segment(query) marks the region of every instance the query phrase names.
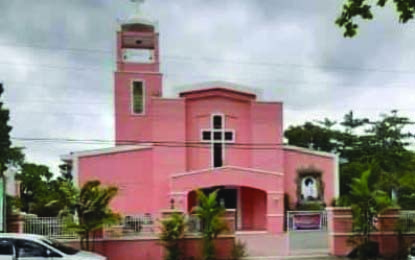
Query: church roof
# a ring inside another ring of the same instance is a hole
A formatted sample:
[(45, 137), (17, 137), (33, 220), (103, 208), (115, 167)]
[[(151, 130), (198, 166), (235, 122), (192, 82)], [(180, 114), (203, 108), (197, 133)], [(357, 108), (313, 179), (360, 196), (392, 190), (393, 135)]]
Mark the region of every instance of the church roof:
[(213, 81), (211, 82), (207, 82), (190, 85), (182, 87), (187, 90), (185, 90), (179, 93), (179, 97), (190, 98), (198, 98), (210, 96), (224, 96), (231, 97), (239, 99), (248, 100), (255, 100), (257, 97), (257, 90), (241, 85), (233, 83), (222, 81)]

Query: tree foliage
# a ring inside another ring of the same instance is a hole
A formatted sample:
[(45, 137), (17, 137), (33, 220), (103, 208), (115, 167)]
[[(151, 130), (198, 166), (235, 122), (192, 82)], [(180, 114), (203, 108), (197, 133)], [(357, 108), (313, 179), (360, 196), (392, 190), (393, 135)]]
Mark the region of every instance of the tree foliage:
[(60, 195), (57, 187), (58, 185), (52, 180), (53, 174), (47, 166), (30, 163), (24, 163), (21, 168), (21, 172), (16, 175), (16, 179), (20, 181), (20, 199), (21, 209), (23, 212), (36, 214), (40, 216), (56, 216), (59, 210), (55, 210), (46, 206), (51, 201), (57, 199)]
[[(351, 190), (350, 184), (354, 178), (360, 177), (361, 172), (371, 169), (371, 182), (377, 183), (381, 189), (389, 194), (396, 193), (398, 198), (403, 197), (401, 201), (413, 198), (412, 202), (415, 203), (415, 182), (413, 188), (403, 185), (402, 178), (415, 178), (415, 153), (408, 149), (414, 136), (406, 129), (414, 123), (408, 118), (400, 116), (396, 110), (381, 115), (377, 120), (370, 120), (366, 118), (357, 118), (352, 111), (343, 116), (343, 120), (337, 124), (327, 123), (332, 121), (324, 118), (324, 124), (306, 122), (303, 126), (292, 126), (286, 130), (284, 135), (288, 140), (289, 144), (307, 148), (311, 147), (316, 150), (338, 153), (340, 160), (340, 191), (341, 195), (349, 195)], [(408, 205), (409, 201), (404, 204)]]
[(356, 237), (352, 237), (358, 244), (359, 255), (360, 259), (368, 259), (371, 255), (375, 255), (378, 253), (373, 253), (371, 248), (373, 244), (370, 240), (371, 233), (376, 230), (376, 223), (378, 216), (391, 206), (391, 202), (389, 196), (384, 191), (377, 188), (376, 183), (370, 182), (371, 170), (367, 170), (358, 178), (354, 178), (351, 185), (350, 201), (352, 210), (354, 231), (359, 233), (360, 235)]
[[(335, 23), (344, 30), (344, 37), (352, 37), (357, 34), (358, 26), (356, 19), (359, 18), (366, 20), (370, 20), (374, 18), (373, 11), (374, 6), (383, 7), (388, 3), (388, 0), (377, 0), (373, 1), (369, 0), (346, 0), (342, 8), (341, 14), (336, 19)], [(396, 9), (398, 16), (399, 22), (405, 23), (414, 18), (415, 10), (415, 1), (411, 0), (389, 0)]]
[[(2, 103), (0, 99), (0, 173), (6, 170), (9, 165), (13, 165), (17, 166), (21, 164), (24, 160), (24, 156), (21, 148), (16, 147), (12, 147), (12, 144), (10, 140), (10, 134), (12, 127), (8, 123), (10, 118), (9, 111), (3, 105), (3, 101)], [(3, 93), (4, 89), (2, 84), (0, 82), (0, 98)]]
[(219, 234), (227, 229), (227, 225), (223, 218), (225, 212), (225, 208), (219, 203), (217, 199), (217, 195), (219, 190), (215, 190), (215, 191), (207, 195), (198, 189), (196, 192), (197, 196), (198, 205), (193, 209), (193, 213), (201, 220), (202, 228), (203, 239), (204, 249), (204, 260), (211, 260), (215, 259), (215, 250), (213, 242), (213, 239), (217, 237)]
[(112, 211), (109, 206), (110, 202), (116, 195), (118, 191), (118, 188), (113, 186), (106, 187), (102, 187), (100, 181), (94, 180), (96, 181), (89, 181), (83, 185), (80, 190), (74, 189), (74, 187), (66, 187), (74, 190), (67, 190), (63, 192), (68, 195), (67, 202), (70, 203), (66, 212), (62, 212), (62, 215), (70, 215), (72, 208), (78, 220), (71, 223), (69, 223), (69, 227), (75, 230), (81, 236), (81, 246), (83, 249), (90, 250), (90, 238), (94, 236), (95, 232), (106, 225), (114, 224), (119, 220), (120, 216)]
[(353, 178), (351, 186), (350, 198), (352, 209), (354, 224), (354, 228), (356, 232), (361, 232), (366, 241), (368, 243), (370, 234), (375, 228), (374, 226), (375, 220), (378, 216), (381, 213), (388, 208), (391, 204), (389, 197), (385, 192), (377, 188), (375, 183), (370, 182), (371, 170), (367, 170), (361, 174), (360, 178)]

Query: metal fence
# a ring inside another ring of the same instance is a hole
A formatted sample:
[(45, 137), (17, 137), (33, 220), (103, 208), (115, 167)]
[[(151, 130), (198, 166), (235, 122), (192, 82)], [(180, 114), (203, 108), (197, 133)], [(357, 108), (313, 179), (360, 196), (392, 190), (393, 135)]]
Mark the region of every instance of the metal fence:
[(34, 234), (41, 235), (49, 237), (58, 238), (76, 238), (77, 236), (76, 232), (67, 227), (67, 220), (62, 218), (52, 217), (36, 217), (28, 216), (24, 218), (24, 225), (23, 229), (24, 233)]
[[(108, 238), (115, 237), (144, 236), (153, 236), (156, 232), (156, 222), (151, 214), (142, 214), (140, 215), (132, 215), (123, 217), (120, 222), (114, 225), (108, 226), (103, 229), (103, 236)], [(68, 228), (68, 221), (62, 218), (56, 217), (46, 217), (26, 216), (24, 219), (23, 233), (36, 234), (54, 238), (67, 239), (73, 239), (79, 237), (73, 229)], [(190, 234), (199, 234), (201, 231), (201, 222), (195, 215), (186, 215), (186, 221), (187, 227), (186, 232)]]
[(287, 211), (286, 216), (286, 228), (288, 231), (309, 230), (316, 230), (327, 231), (327, 211)]
[(144, 214), (142, 215), (133, 215), (127, 216), (121, 219), (121, 220), (118, 224), (109, 226), (104, 229), (104, 237), (120, 237), (129, 236), (150, 235), (155, 232), (155, 222), (151, 214)]
[(415, 211), (400, 211), (399, 222), (399, 228), (402, 233), (415, 233)]
[(188, 215), (186, 219), (187, 227), (187, 228), (186, 232), (190, 234), (197, 234), (201, 233), (202, 229), (202, 227), (200, 219), (194, 215)]

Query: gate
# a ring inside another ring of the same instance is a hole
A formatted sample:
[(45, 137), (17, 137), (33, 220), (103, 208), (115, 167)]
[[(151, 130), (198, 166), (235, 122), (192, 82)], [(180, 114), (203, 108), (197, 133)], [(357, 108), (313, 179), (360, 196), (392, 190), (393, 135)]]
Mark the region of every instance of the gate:
[(286, 211), (286, 225), (290, 254), (304, 254), (315, 253), (324, 254), (329, 252), (328, 244), (327, 215), (326, 211)]

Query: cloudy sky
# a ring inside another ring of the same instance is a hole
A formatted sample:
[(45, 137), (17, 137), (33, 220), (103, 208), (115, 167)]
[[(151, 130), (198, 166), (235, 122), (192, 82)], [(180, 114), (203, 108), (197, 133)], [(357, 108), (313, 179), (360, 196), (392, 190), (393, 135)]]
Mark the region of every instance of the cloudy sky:
[[(214, 80), (226, 80), (260, 89), (263, 94), (262, 99), (283, 101), (285, 105), (284, 120), (285, 127), (309, 120), (325, 118), (340, 119), (348, 110), (354, 110), (357, 116), (366, 116), (374, 118), (382, 112), (397, 109), (404, 115), (415, 119), (415, 94), (412, 88), (415, 84), (415, 22), (399, 25), (392, 9), (376, 10), (376, 20), (362, 25), (358, 37), (345, 40), (333, 21), (340, 11), (341, 1), (311, 0), (147, 0), (141, 11), (159, 22), (165, 96), (174, 96), (181, 85)], [(48, 164), (56, 172), (60, 155), (73, 151), (106, 147), (110, 142), (100, 145), (62, 142), (32, 142), (17, 139), (24, 138), (100, 139), (111, 141), (114, 135), (112, 89), (113, 83), (115, 34), (118, 19), (126, 18), (132, 14), (133, 5), (127, 0), (34, 0), (0, 1), (0, 82), (4, 83), (5, 91), (3, 100), (11, 111), (11, 121), (14, 144), (26, 147), (27, 161)]]

